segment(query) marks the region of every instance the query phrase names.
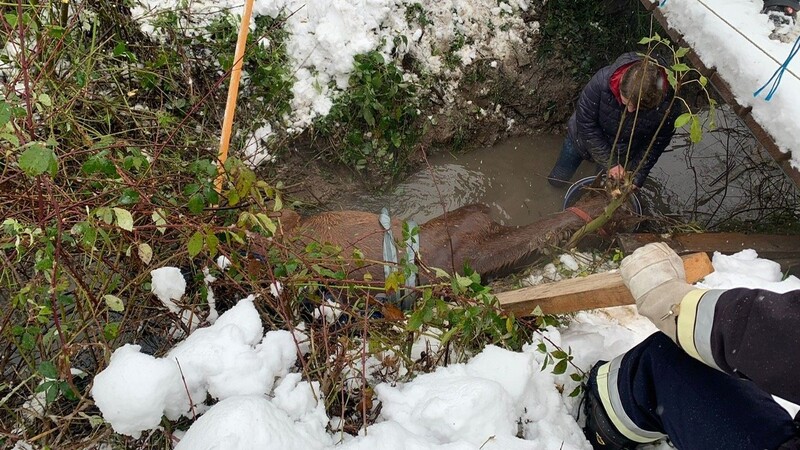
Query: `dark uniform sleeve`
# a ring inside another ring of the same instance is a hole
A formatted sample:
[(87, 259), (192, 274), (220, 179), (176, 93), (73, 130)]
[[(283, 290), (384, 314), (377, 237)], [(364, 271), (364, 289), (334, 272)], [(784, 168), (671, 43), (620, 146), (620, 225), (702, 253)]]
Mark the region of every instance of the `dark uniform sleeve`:
[(599, 111), (602, 93), (608, 83), (608, 77), (607, 70), (599, 70), (592, 78), (582, 91), (576, 107), (576, 121), (577, 137), (581, 142), (581, 147), (587, 149), (595, 162), (605, 167), (610, 167), (617, 164), (616, 156), (612, 156), (611, 147), (600, 125)]
[(688, 354), (710, 366), (727, 373), (751, 380), (767, 392), (800, 405), (800, 291), (793, 291), (782, 294), (764, 290), (733, 289), (729, 290), (695, 290), (682, 299), (678, 321), (678, 343)]

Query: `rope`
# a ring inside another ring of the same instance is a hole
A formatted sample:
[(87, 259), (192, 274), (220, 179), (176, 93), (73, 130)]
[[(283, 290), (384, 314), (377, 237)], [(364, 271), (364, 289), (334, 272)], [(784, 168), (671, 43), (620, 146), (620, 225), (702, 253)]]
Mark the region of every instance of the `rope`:
[(793, 58), (800, 50), (800, 37), (799, 35), (784, 63), (776, 70), (768, 81), (760, 88), (754, 92), (753, 96), (756, 97), (772, 82), (771, 88), (764, 99), (769, 102), (777, 90), (782, 79), (783, 74), (788, 68), (788, 66)]
[[(759, 50), (765, 55), (771, 59), (780, 66), (787, 65), (788, 67), (788, 63), (782, 63), (760, 46), (740, 31), (723, 17), (716, 12), (703, 0), (697, 0), (698, 3), (704, 7), (715, 16), (750, 43), (753, 46)], [(794, 78), (800, 81), (800, 77), (786, 66), (783, 71), (790, 73)]]

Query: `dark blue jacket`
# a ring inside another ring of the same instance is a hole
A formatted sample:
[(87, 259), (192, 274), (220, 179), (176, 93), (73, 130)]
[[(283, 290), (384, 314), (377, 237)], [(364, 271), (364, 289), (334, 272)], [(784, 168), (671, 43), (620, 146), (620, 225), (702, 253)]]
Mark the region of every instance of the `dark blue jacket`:
[[(637, 113), (628, 113), (615, 149), (612, 148), (623, 112), (626, 108), (611, 91), (610, 80), (615, 71), (625, 65), (641, 59), (636, 53), (624, 53), (612, 64), (601, 69), (596, 73), (582, 91), (575, 112), (568, 121), (568, 135), (584, 158), (591, 160), (607, 168), (620, 164), (628, 170), (636, 170), (641, 161), (641, 166), (632, 180), (637, 186), (641, 186), (674, 134), (674, 122), (680, 112), (680, 105), (676, 102), (656, 138), (651, 150), (647, 150), (673, 97), (672, 89), (668, 88), (663, 101), (657, 108), (649, 110), (640, 109), (634, 125), (634, 118)], [(631, 143), (630, 139), (632, 129), (634, 135)], [(627, 152), (630, 141), (630, 153)]]

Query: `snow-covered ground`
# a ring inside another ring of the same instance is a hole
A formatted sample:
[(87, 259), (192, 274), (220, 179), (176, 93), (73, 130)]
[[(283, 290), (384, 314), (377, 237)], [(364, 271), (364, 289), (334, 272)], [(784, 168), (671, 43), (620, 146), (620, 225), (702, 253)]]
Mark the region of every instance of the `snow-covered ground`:
[[(485, 1), (481, 0), (254, 0), (253, 21), (258, 15), (285, 19), (283, 27), (288, 36), (285, 46), (294, 83), (292, 89), (291, 113), (261, 125), (248, 139), (244, 155), (254, 165), (271, 159), (267, 143), (274, 131), (298, 132), (308, 127), (315, 118), (327, 115), (336, 97), (347, 88), (353, 65), (354, 56), (376, 50), (380, 51), (386, 60), (392, 60), (395, 52), (400, 55), (410, 53), (426, 72), (438, 78), (445, 89), (444, 98), (450, 99), (464, 68), (479, 59), (501, 61), (510, 56), (523, 40), (538, 32), (539, 24), (535, 22), (525, 23), (521, 14), (530, 8), (528, 0)], [(132, 10), (133, 17), (140, 22), (143, 31), (158, 37), (159, 30), (153, 26), (160, 12), (178, 10), (179, 27), (191, 35), (208, 33), (206, 26), (223, 13), (241, 17), (244, 1), (237, 0), (140, 0)], [(445, 64), (448, 57), (459, 64)], [(410, 80), (417, 75), (407, 74)]]
[[(571, 349), (575, 365), (586, 371), (597, 361), (621, 354), (655, 331), (654, 326), (629, 306), (578, 313), (567, 327), (545, 329), (545, 340), (536, 339), (518, 353), (490, 346), (464, 364), (453, 364), (419, 376), (407, 383), (376, 383), (375, 395), (382, 406), (377, 424), (362, 430), (357, 438), (338, 431), (339, 419), (326, 416), (318, 384), (305, 382), (294, 369), (297, 349), (308, 349), (303, 332), (265, 331), (250, 296), (219, 317), (213, 325), (196, 330), (161, 359), (140, 353), (137, 345), (126, 345), (116, 350), (108, 367), (95, 377), (92, 395), (105, 420), (119, 433), (135, 436), (160, 425), (163, 415), (172, 420), (182, 417), (200, 416), (180, 439), (176, 448), (193, 450), (274, 448), (289, 449), (590, 449), (576, 420), (579, 398), (567, 396), (579, 384), (569, 376), (574, 370), (556, 376), (541, 368), (545, 355), (536, 349), (542, 341), (552, 350), (552, 344)], [(715, 271), (697, 286), (711, 288), (760, 287), (782, 292), (800, 288), (800, 280), (792, 276), (783, 280), (779, 264), (758, 258), (754, 251), (746, 250), (730, 257), (715, 253), (713, 260)], [(169, 278), (160, 276), (153, 290), (176, 292)], [(561, 265), (581, 269), (573, 256), (561, 256)], [(220, 401), (209, 408), (204, 401), (209, 396)], [(173, 281), (179, 286), (183, 281), (178, 274)], [(554, 269), (544, 270), (552, 276)]]

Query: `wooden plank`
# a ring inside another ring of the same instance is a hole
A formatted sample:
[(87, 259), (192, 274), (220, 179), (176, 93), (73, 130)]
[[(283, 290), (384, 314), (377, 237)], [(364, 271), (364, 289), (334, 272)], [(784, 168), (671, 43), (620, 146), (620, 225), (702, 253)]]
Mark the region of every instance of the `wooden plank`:
[(617, 239), (626, 255), (638, 248), (652, 242), (665, 242), (679, 254), (699, 252), (709, 252), (718, 251), (724, 254), (731, 254), (746, 249), (754, 249), (762, 258), (775, 259), (796, 258), (800, 255), (800, 235), (780, 235), (729, 233), (691, 233), (667, 235), (638, 233), (618, 234)]
[[(544, 314), (557, 314), (604, 307), (633, 304), (634, 300), (622, 280), (618, 270), (539, 285), (501, 293), (497, 297), (503, 309), (513, 313), (518, 317), (530, 316), (538, 305)], [(690, 255), (682, 256), (687, 275), (687, 281), (694, 284), (714, 270), (706, 253), (698, 253)]]

